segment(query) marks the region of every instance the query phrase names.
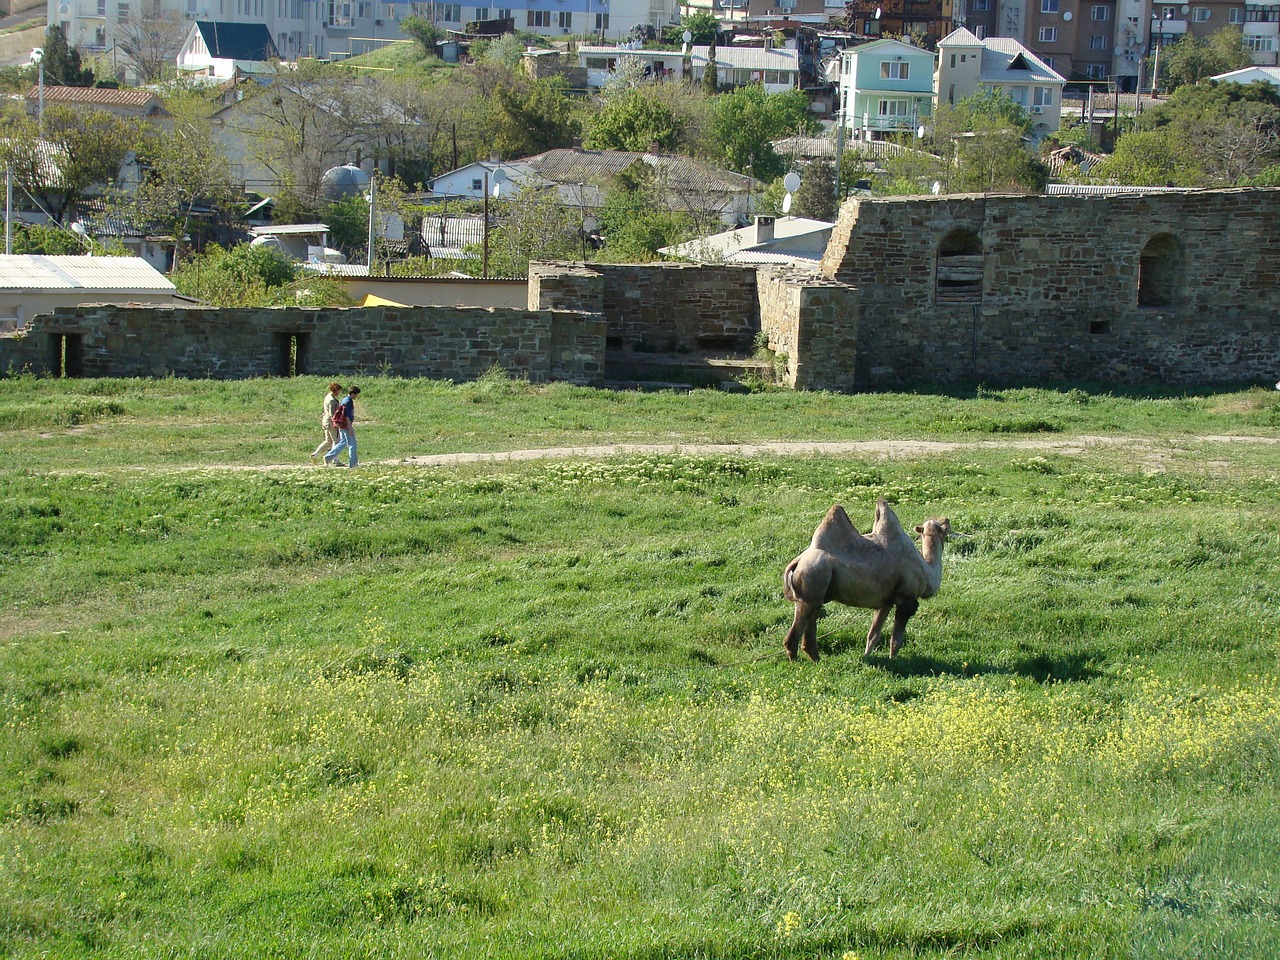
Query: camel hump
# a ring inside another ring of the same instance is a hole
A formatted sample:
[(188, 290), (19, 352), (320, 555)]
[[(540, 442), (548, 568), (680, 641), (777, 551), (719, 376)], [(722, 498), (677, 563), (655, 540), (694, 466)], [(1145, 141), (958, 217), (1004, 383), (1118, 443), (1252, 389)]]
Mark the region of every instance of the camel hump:
[(815, 531), (811, 543), (812, 548), (830, 551), (846, 546), (852, 540), (860, 538), (861, 536), (841, 505), (836, 503), (830, 509)]

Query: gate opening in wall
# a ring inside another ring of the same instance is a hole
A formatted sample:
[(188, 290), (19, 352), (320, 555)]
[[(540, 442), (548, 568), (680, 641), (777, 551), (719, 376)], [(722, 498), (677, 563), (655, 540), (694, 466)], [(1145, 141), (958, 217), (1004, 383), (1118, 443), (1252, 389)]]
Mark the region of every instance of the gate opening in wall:
[(292, 377), (304, 375), (309, 372), (309, 334), (301, 332), (274, 333), (274, 356), (271, 373), (275, 376)]
[(62, 333), (49, 334), (49, 368), (52, 375), (59, 378), (70, 378), (83, 376), (83, 338), (82, 334)]

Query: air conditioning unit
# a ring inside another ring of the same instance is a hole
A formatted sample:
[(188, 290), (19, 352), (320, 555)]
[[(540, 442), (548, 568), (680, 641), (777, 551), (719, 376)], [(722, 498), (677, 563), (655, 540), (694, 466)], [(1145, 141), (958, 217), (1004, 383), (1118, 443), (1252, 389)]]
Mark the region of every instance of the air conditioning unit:
[(1036, 105), (1032, 107), (1032, 114), (1039, 114), (1043, 113), (1044, 107), (1040, 105)]
[(376, 19), (375, 21), (375, 25), (378, 26), (382, 26), (383, 24), (383, 20), (381, 19)]

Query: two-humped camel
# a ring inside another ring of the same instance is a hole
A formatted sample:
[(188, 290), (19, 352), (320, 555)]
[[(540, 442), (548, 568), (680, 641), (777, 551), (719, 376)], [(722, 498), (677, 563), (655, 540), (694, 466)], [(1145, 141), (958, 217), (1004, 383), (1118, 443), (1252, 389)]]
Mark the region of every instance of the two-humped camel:
[(809, 548), (787, 565), (784, 575), (784, 596), (795, 604), (795, 618), (783, 644), (789, 658), (794, 660), (799, 648), (815, 661), (819, 659), (816, 624), (824, 603), (832, 601), (875, 610), (865, 649), (869, 655), (881, 640), (881, 628), (890, 608), (896, 608), (889, 655), (894, 657), (903, 644), (907, 620), (917, 611), (919, 600), (936, 595), (941, 584), (943, 547), (951, 531), (948, 518), (931, 518), (915, 529), (921, 536), (920, 551), (884, 498), (877, 500), (875, 522), (869, 537), (858, 533), (841, 504), (834, 505), (815, 531)]

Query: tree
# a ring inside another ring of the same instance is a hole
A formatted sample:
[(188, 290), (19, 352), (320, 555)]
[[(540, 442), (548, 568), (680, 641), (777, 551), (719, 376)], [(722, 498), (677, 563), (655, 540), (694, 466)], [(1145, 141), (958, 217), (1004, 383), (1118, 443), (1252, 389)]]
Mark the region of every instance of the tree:
[(835, 195), (835, 169), (833, 164), (823, 159), (818, 159), (807, 164), (801, 172), (801, 183), (793, 198), (792, 215), (825, 221), (834, 221), (838, 211), (838, 205)]
[(135, 122), (98, 110), (72, 110), (60, 104), (45, 109), (43, 123), (44, 137), (40, 139), (37, 119), (23, 115), (7, 120), (0, 132), (0, 164), (7, 164), (12, 171), (15, 187), (26, 191), (55, 222), (64, 223), (73, 218), (80, 200), (95, 190), (107, 190), (114, 186), (128, 154), (141, 138)]
[(577, 127), (565, 89), (565, 83), (562, 77), (539, 78), (523, 85), (499, 88), (492, 104), (495, 127), (492, 138), (492, 148), (504, 157), (522, 157), (572, 145), (577, 133)]
[(489, 275), (494, 276), (527, 276), (529, 261), (554, 259), (575, 260), (580, 258), (582, 221), (579, 211), (563, 206), (554, 192), (540, 193), (533, 190), (524, 190), (517, 199), (492, 204), (495, 223), (489, 235)]
[(93, 86), (95, 78), (92, 69), (82, 66), (79, 52), (69, 46), (60, 26), (52, 25), (47, 28), (41, 63), (43, 67), (44, 81), (47, 85), (68, 86)]
[(674, 42), (683, 42), (683, 33), (687, 31), (692, 35), (692, 45), (714, 45), (716, 39), (719, 32), (719, 20), (712, 12), (704, 10), (682, 14), (678, 26), (669, 29), (669, 34), (674, 35)]
[(501, 65), (508, 68), (515, 68), (521, 62), (525, 49), (525, 43), (519, 34), (509, 33), (488, 41), (479, 41), (479, 46), (473, 45), (472, 52), (473, 58)]
[(773, 149), (771, 141), (784, 136), (813, 133), (818, 126), (809, 111), (807, 98), (801, 90), (793, 90), (768, 94), (760, 84), (753, 84), (716, 97), (712, 103), (712, 146), (714, 158), (736, 172), (749, 173), (759, 180), (771, 180), (784, 173), (785, 163)]
[(427, 56), (437, 56), (437, 45), (445, 38), (445, 32), (437, 25), (424, 17), (416, 15), (405, 16), (400, 21), (400, 29), (403, 34), (418, 42)]
[(707, 63), (701, 79), (702, 89), (707, 95), (715, 95), (718, 91), (718, 68), (715, 55), (715, 45), (713, 40), (709, 47)]
[(683, 139), (682, 121), (661, 98), (648, 92), (652, 88), (633, 89), (621, 95), (609, 98), (599, 112), (586, 121), (584, 144), (593, 149), (631, 151), (645, 151), (655, 142), (662, 152), (674, 152)]
[(116, 29), (116, 48), (125, 54), (143, 84), (159, 81), (166, 68), (172, 65), (189, 31), (188, 23), (177, 14), (164, 9), (157, 0), (152, 0), (147, 9), (128, 14), (119, 19)]
[(1250, 66), (1253, 57), (1245, 46), (1241, 28), (1233, 26), (1226, 26), (1203, 39), (1187, 32), (1174, 43), (1164, 48), (1161, 60), (1161, 72), (1167, 79), (1171, 88), (1194, 84), (1218, 74)]
[(658, 259), (658, 248), (681, 242), (695, 235), (694, 219), (688, 214), (670, 209), (652, 169), (637, 161), (618, 175), (607, 192), (599, 215), (606, 244), (596, 259), (607, 262), (646, 262)]
[(1108, 181), (1133, 185), (1227, 186), (1252, 184), (1270, 166), (1280, 162), (1280, 94), (1267, 83), (1249, 84), (1204, 82), (1191, 86), (1180, 86), (1164, 103), (1140, 117), (1137, 129), (1120, 137), (1113, 154), (1101, 164), (1097, 175)]
[(264, 245), (242, 244), (227, 250), (215, 245), (177, 267), (171, 274), (171, 279), (180, 293), (220, 307), (270, 306), (281, 302), (281, 288), (295, 280), (297, 273), (295, 265), (281, 254)]

